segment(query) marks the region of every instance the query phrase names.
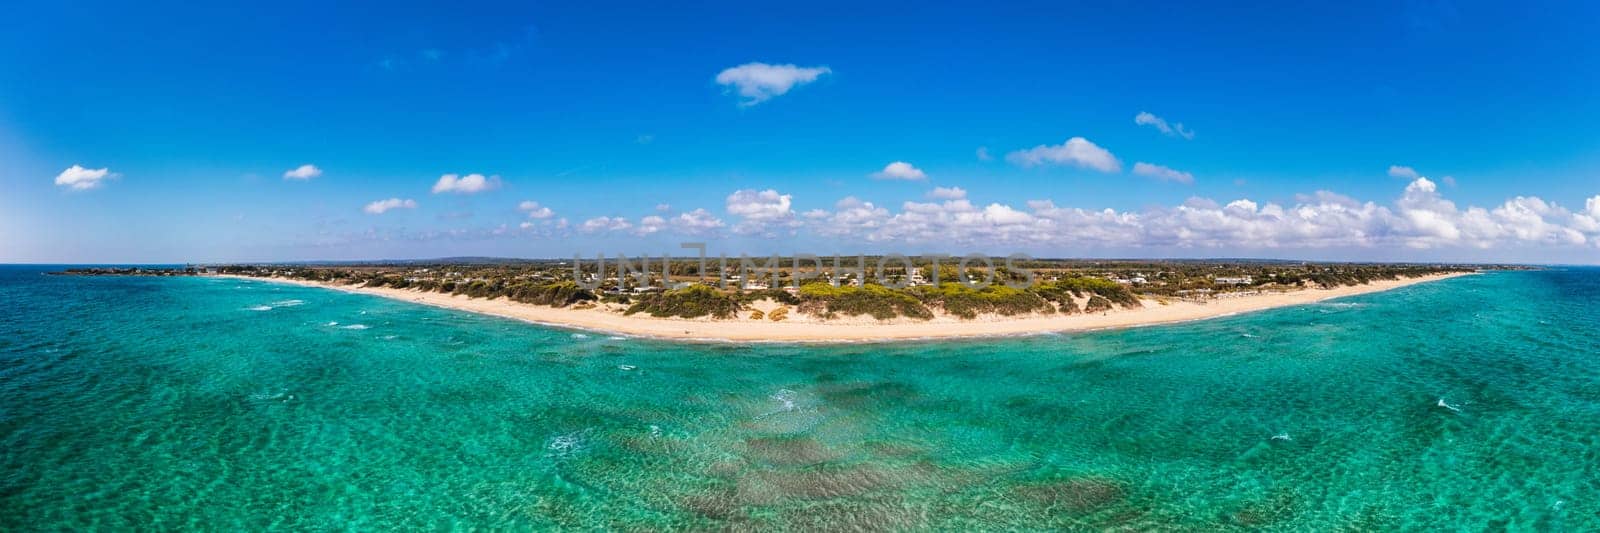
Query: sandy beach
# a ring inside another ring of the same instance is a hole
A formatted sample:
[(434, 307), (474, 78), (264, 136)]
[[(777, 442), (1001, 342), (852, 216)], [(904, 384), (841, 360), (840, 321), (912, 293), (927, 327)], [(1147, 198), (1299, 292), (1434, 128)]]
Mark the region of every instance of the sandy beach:
[[(1143, 300), (1144, 308), (1074, 315), (983, 316), (973, 319), (962, 319), (941, 314), (930, 320), (898, 319), (883, 321), (864, 316), (823, 320), (796, 312), (780, 323), (766, 320), (657, 318), (641, 314), (625, 317), (616, 303), (585, 309), (556, 308), (530, 305), (499, 299), (475, 299), (464, 296), (402, 289), (361, 287), (278, 278), (235, 276), (229, 277), (295, 284), (384, 297), (457, 310), (521, 320), (539, 324), (617, 334), (679, 340), (706, 341), (831, 343), (1004, 336), (1145, 326), (1206, 319), (1376, 292), (1470, 274), (1450, 273), (1326, 289), (1312, 289), (1214, 299), (1206, 302)], [(779, 305), (765, 300), (753, 306), (766, 312)]]

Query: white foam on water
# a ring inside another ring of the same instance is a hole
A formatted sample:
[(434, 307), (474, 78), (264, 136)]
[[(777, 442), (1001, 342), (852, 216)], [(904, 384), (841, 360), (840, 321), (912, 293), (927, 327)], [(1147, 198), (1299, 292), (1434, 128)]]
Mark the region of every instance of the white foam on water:
[(579, 333), (574, 333), (569, 336), (574, 339), (587, 339), (589, 336), (585, 334)]
[(337, 326), (340, 324), (336, 321), (331, 321), (327, 323), (326, 322), (325, 326), (334, 327), (332, 326)]
[(354, 330), (364, 330), (369, 328), (368, 326), (361, 324), (352, 324), (350, 325), (342, 326), (341, 329)]
[(784, 388), (777, 391), (771, 397), (778, 400), (791, 407), (793, 406), (793, 398), (797, 393), (792, 390)]
[(256, 393), (249, 396), (251, 400), (261, 401), (276, 400), (286, 398), (286, 392), (278, 392), (276, 393)]
[(269, 311), (273, 309), (273, 307), (265, 305), (260, 305), (251, 307), (247, 308), (247, 310), (252, 311)]
[(303, 305), (305, 303), (303, 300), (295, 299), (290, 299), (271, 303), (271, 305), (278, 307), (291, 307)]
[(1269, 439), (1271, 440), (1292, 441), (1292, 437), (1287, 433), (1281, 433), (1273, 436)]
[(1257, 338), (1257, 336), (1253, 334), (1249, 333), (1246, 333), (1242, 334), (1242, 337), (1247, 338)]
[(762, 416), (792, 411), (796, 409), (795, 396), (796, 392), (788, 389), (781, 389), (768, 397), (779, 402), (781, 407), (775, 411), (767, 413)]
[(607, 339), (610, 340), (627, 340), (627, 337), (619, 336), (608, 336)]
[(396, 335), (386, 335), (381, 338), (384, 340), (393, 340), (399, 337)]
[(617, 368), (621, 370), (628, 371), (635, 370), (637, 367), (633, 365), (620, 364)]
[(1437, 403), (1436, 406), (1444, 408), (1454, 412), (1461, 412), (1461, 409), (1458, 407), (1447, 403), (1444, 398), (1440, 398)]
[(562, 435), (558, 435), (551, 438), (547, 444), (547, 450), (546, 457), (565, 457), (582, 451), (585, 446), (585, 442), (584, 435), (588, 430), (583, 430)]

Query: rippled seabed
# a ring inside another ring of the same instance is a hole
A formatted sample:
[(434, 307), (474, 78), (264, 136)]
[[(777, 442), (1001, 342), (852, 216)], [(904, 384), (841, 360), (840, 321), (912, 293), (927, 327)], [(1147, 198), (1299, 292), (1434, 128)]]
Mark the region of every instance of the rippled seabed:
[(1002, 340), (819, 347), (675, 344), (559, 330), (323, 290), (227, 279), (45, 278), (37, 268), (0, 267), (0, 450), (0, 528), (25, 529), (156, 527), (319, 529), (441, 528), (782, 529), (1269, 529), (1520, 528), (1580, 530), (1600, 527), (1600, 302), (1600, 270), (1486, 274), (1327, 303), (1171, 327)]

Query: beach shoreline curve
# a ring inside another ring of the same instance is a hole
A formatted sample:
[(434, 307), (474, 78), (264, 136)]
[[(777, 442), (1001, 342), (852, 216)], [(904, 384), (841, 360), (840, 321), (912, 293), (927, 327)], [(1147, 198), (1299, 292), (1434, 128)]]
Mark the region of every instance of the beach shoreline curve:
[(543, 326), (625, 336), (692, 342), (835, 344), (976, 339), (1025, 336), (1140, 327), (1191, 322), (1391, 290), (1418, 284), (1476, 274), (1472, 272), (1451, 272), (1326, 289), (1309, 289), (1215, 299), (1207, 302), (1143, 300), (1144, 308), (1068, 315), (982, 316), (975, 319), (963, 319), (941, 314), (930, 320), (897, 319), (882, 321), (867, 317), (847, 317), (828, 320), (797, 314), (785, 321), (698, 318), (692, 319), (624, 315), (612, 308), (573, 309), (530, 305), (502, 299), (471, 298), (459, 295), (382, 287), (366, 287), (274, 277), (223, 275), (218, 277), (298, 285), (373, 296), (465, 312), (517, 320)]

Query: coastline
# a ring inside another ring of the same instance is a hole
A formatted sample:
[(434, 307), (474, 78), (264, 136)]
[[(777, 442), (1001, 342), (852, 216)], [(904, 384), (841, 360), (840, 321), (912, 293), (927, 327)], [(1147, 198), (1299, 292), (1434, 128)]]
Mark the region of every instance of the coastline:
[[(809, 315), (795, 314), (783, 322), (744, 319), (668, 318), (621, 314), (615, 304), (587, 309), (556, 308), (524, 304), (501, 299), (475, 299), (457, 295), (382, 287), (372, 288), (278, 278), (225, 275), (219, 277), (282, 283), (376, 296), (461, 311), (513, 319), (548, 326), (668, 340), (708, 342), (852, 343), (997, 337), (1137, 327), (1195, 321), (1390, 290), (1411, 285), (1474, 274), (1457, 272), (1326, 289), (1302, 289), (1297, 291), (1217, 299), (1205, 302), (1141, 300), (1145, 307), (1090, 314), (1009, 317), (985, 315), (969, 321), (941, 314), (930, 320), (897, 319), (881, 321), (868, 317), (846, 317), (823, 321)], [(764, 311), (777, 305), (763, 301), (754, 307)]]

